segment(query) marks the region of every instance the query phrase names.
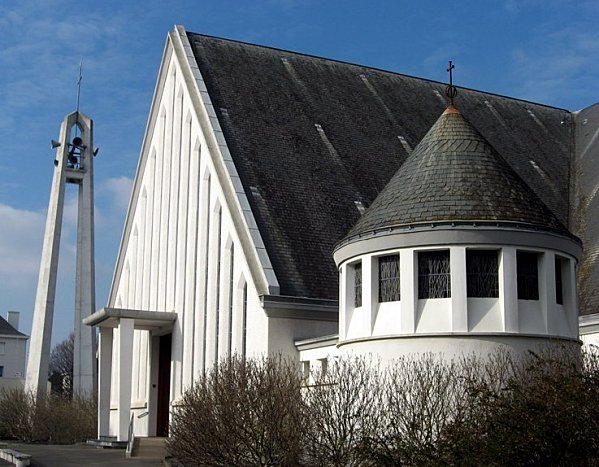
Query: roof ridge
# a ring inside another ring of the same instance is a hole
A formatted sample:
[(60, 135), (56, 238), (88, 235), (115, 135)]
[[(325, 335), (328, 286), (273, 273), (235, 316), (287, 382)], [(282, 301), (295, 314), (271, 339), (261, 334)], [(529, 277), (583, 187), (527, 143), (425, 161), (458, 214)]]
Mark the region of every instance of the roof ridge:
[[(189, 36), (197, 36), (205, 38), (218, 40), (280, 52), (286, 53), (340, 64), (353, 66), (379, 72), (388, 73), (394, 75), (417, 80), (445, 87), (447, 83), (429, 78), (425, 78), (373, 66), (366, 65), (354, 62), (336, 59), (313, 54), (249, 42), (240, 40), (205, 34), (186, 31)], [(474, 92), (501, 98), (505, 98), (541, 107), (573, 113), (573, 111), (565, 108), (553, 106), (539, 102), (532, 101), (527, 99), (515, 97), (499, 93), (486, 91), (469, 87), (461, 86), (454, 86), (459, 90)]]

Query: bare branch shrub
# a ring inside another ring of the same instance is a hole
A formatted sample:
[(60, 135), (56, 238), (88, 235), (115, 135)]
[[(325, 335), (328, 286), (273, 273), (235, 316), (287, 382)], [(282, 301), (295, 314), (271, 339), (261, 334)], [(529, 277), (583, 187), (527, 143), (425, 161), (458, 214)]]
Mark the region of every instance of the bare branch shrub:
[(315, 384), (305, 389), (304, 396), (306, 407), (306, 417), (309, 421), (309, 426), (304, 434), (305, 464), (315, 466), (346, 466), (363, 465), (368, 459), (367, 443), (380, 428), (380, 405), (382, 396), (378, 365), (364, 358), (345, 358), (337, 361), (324, 372), (314, 375)]
[(56, 395), (51, 395), (43, 398), (38, 398), (35, 408), (35, 419), (32, 438), (37, 441), (42, 441), (54, 444), (72, 444), (96, 437), (97, 425), (97, 407), (95, 397), (86, 397), (75, 394), (72, 398)]
[(0, 391), (0, 437), (15, 439), (26, 442), (46, 442), (56, 444), (70, 444), (88, 439), (95, 436), (97, 425), (97, 411), (95, 398), (77, 396), (70, 399), (64, 397), (53, 395), (36, 399), (32, 393), (19, 389)]
[(3, 389), (0, 393), (0, 438), (15, 439), (23, 441), (32, 441), (34, 418), (35, 399), (32, 393), (19, 389)]
[(388, 369), (383, 383), (384, 391), (381, 409), (382, 422), (371, 443), (369, 453), (374, 465), (433, 465), (440, 460), (441, 454), (438, 450), (438, 443), (447, 427), (463, 416), (465, 408), (464, 395), (471, 371), (469, 361), (461, 362), (447, 362), (433, 354), (425, 356), (396, 359)]
[(173, 412), (167, 448), (172, 456), (185, 465), (230, 466), (289, 466), (298, 464), (300, 456), (300, 434), (304, 429), (302, 413), (301, 380), (295, 363), (274, 357), (257, 360), (246, 360), (234, 357), (220, 363), (184, 394), (181, 405)]
[(198, 382), (183, 398), (183, 404), (173, 416), (169, 449), (184, 465), (229, 465), (384, 466), (490, 466), (599, 465), (599, 353), (596, 348), (581, 354), (575, 348), (531, 353), (527, 359), (504, 350), (489, 356), (471, 356), (449, 362), (438, 356), (429, 355), (398, 359), (384, 370), (365, 359), (340, 359), (329, 367), (328, 372), (315, 375), (316, 384), (300, 391), (299, 373), (293, 364), (275, 359), (245, 362), (235, 359), (225, 362)]
[(444, 437), (444, 446), (447, 463), (458, 463), (468, 465), (599, 465), (599, 379), (597, 354), (585, 354), (581, 360), (580, 353), (568, 349), (531, 353), (530, 358), (523, 360), (513, 359), (511, 363), (513, 371), (505, 377), (501, 383), (482, 380), (483, 384), (469, 385), (468, 416), (447, 430)]

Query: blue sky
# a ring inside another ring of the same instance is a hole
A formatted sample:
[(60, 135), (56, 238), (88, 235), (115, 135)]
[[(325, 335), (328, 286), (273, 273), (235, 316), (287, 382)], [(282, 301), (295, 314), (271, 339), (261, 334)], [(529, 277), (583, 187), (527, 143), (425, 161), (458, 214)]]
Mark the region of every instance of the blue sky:
[[(386, 1), (319, 0), (216, 0), (174, 1), (0, 0), (0, 314), (13, 309), (21, 312), (21, 330), (29, 335), (54, 155), (48, 143), (57, 136), (62, 118), (75, 109), (79, 60), (84, 59), (80, 109), (95, 120), (95, 145), (101, 148), (95, 164), (97, 309), (105, 305), (150, 103), (167, 32), (180, 23), (187, 30), (351, 62), (445, 82), (448, 59), (456, 63), (455, 84), (578, 111), (599, 101), (599, 1), (556, 0)], [(53, 342), (63, 340), (73, 327), (76, 204), (71, 186), (65, 210)]]

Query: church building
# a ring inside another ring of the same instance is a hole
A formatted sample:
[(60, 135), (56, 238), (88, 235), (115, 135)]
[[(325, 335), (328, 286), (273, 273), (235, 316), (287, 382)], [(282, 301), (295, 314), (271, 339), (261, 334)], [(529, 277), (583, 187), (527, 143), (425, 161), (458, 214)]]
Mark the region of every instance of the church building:
[(578, 315), (584, 340), (591, 342), (599, 328), (599, 289), (599, 170), (599, 106), (577, 112), (463, 88), (450, 103), (445, 84), (357, 65), (192, 33), (178, 26), (168, 35), (146, 128), (108, 303), (83, 322), (99, 328), (99, 435), (113, 435), (124, 441), (132, 417), (136, 436), (167, 435), (169, 413), (189, 386), (219, 360), (234, 354), (247, 358), (277, 353), (296, 360), (306, 375), (338, 356), (374, 354), (383, 360), (426, 351), (449, 357), (474, 352), (484, 355), (501, 346), (520, 352), (548, 345), (580, 346)]

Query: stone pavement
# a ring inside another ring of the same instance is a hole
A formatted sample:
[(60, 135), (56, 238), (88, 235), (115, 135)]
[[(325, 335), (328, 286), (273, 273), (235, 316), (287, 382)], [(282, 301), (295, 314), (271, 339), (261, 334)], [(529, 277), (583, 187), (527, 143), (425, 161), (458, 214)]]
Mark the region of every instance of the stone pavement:
[(134, 458), (128, 459), (125, 458), (125, 451), (121, 449), (105, 449), (83, 444), (73, 445), (59, 445), (27, 444), (8, 442), (10, 448), (24, 453), (32, 455), (32, 459), (31, 466), (38, 467), (70, 467), (110, 465), (112, 467), (160, 466), (164, 465), (161, 459), (138, 459)]

